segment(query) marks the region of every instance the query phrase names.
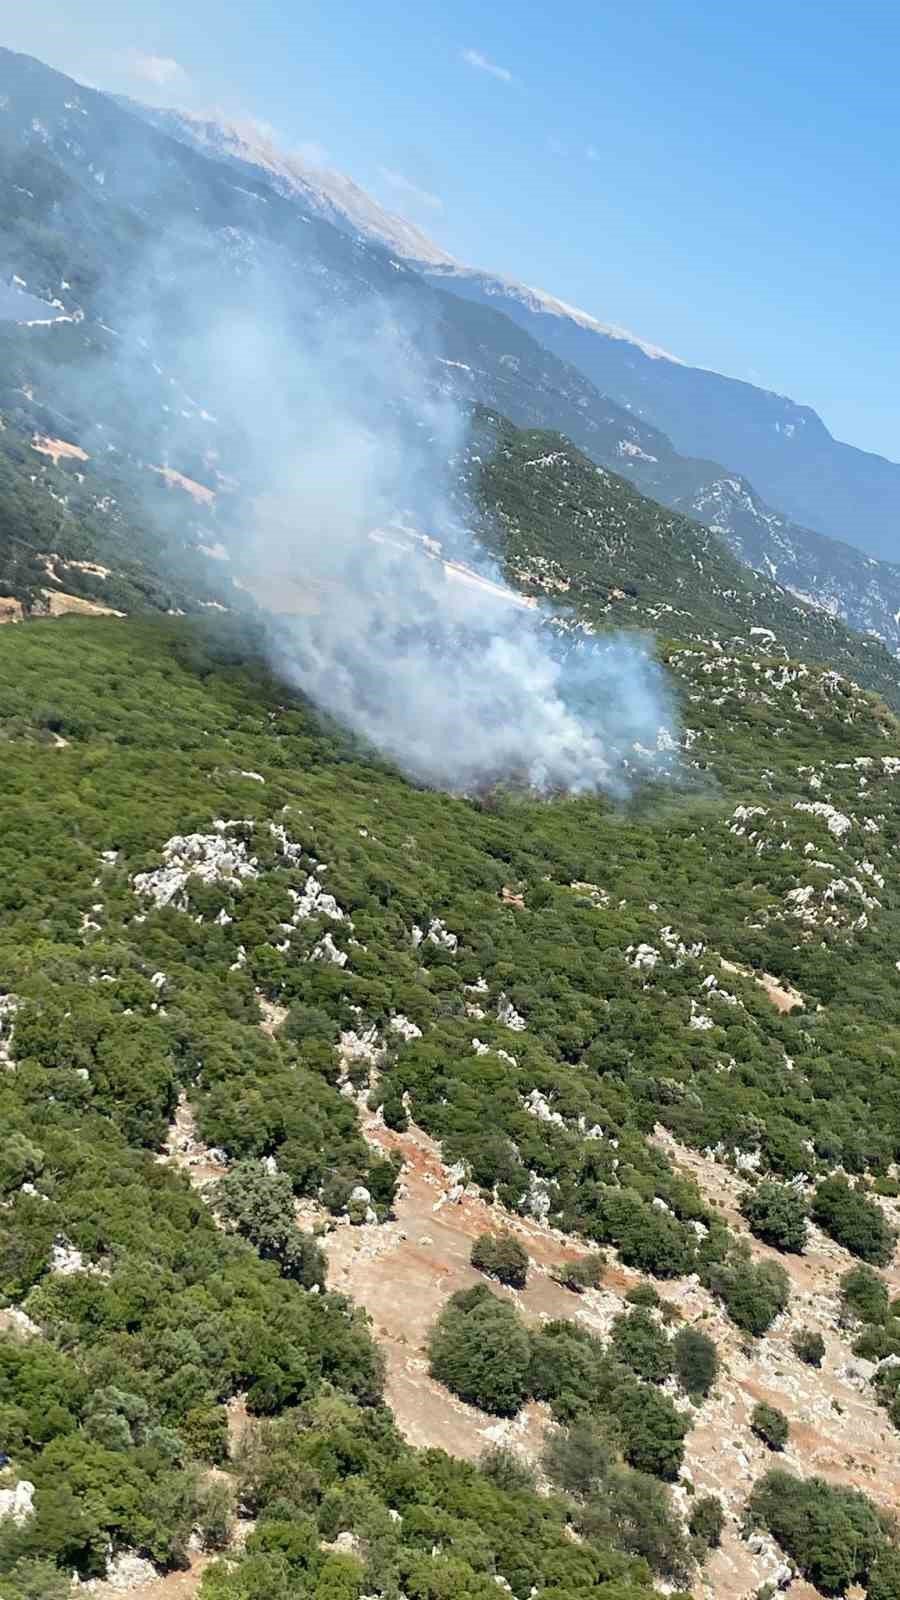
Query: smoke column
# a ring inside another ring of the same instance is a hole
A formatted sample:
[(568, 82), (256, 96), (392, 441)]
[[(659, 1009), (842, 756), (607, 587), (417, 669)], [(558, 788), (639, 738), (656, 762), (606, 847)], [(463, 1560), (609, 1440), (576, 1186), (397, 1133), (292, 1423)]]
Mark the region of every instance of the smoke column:
[(182, 257), (168, 274), (175, 301), (166, 301), (167, 269), (152, 272), (157, 305), (177, 302), (177, 312), (162, 329), (157, 308), (131, 324), (151, 350), (162, 344), (193, 395), (215, 413), (220, 436), (234, 441), (234, 458), (221, 461), (241, 482), (244, 513), (238, 536), (226, 535), (235, 573), (265, 609), (272, 664), (285, 680), (385, 754), (412, 778), (459, 793), (512, 778), (542, 792), (628, 791), (627, 765), (651, 765), (661, 729), (674, 726), (664, 677), (639, 637), (622, 633), (579, 641), (553, 627), (546, 608), (529, 612), (479, 586), (449, 579), (441, 561), (429, 558), (420, 540), (391, 532), (394, 521), (452, 545), (454, 556), (486, 573), (491, 569), (449, 500), (450, 464), (465, 447), (465, 420), (433, 381), (428, 329), (407, 327), (383, 300), (370, 299), (348, 311), (307, 303), (268, 266), (241, 266), (212, 297), (209, 265), (193, 276)]

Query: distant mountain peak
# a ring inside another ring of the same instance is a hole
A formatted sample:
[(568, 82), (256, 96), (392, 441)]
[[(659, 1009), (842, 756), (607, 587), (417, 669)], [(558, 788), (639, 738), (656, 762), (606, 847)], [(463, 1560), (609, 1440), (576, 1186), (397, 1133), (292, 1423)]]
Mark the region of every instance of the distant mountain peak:
[(161, 110), (143, 105), (134, 106), (151, 123), (207, 154), (264, 172), (269, 181), (282, 193), (303, 200), (315, 212), (345, 231), (349, 228), (371, 241), (388, 247), (399, 256), (434, 268), (455, 267), (454, 258), (411, 222), (383, 206), (351, 178), (323, 164), (304, 150), (290, 151), (280, 147), (270, 127), (250, 119), (229, 118), (217, 112), (200, 114), (173, 108)]
[(650, 358), (684, 365), (680, 358), (617, 325), (604, 323), (591, 314), (564, 301), (542, 290), (505, 277), (452, 263), (436, 268), (436, 275), (475, 280), (486, 295), (495, 295), (506, 300), (515, 299), (530, 312), (563, 318), (593, 332), (634, 345)]

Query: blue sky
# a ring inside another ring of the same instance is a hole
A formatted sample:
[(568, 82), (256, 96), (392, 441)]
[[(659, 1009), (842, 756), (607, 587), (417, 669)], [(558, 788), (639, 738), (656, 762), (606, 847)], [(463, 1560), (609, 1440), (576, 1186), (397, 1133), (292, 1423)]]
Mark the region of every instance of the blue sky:
[(898, 204), (900, 8), (891, 0), (634, 0), (562, 0), (554, 6), (511, 0), (402, 3), (397, 0), (190, 0), (42, 0), (38, 15), (4, 17), (0, 40), (98, 84), (167, 103), (251, 116), (268, 123), (286, 148), (310, 147), (420, 225), (460, 259), (540, 286), (687, 359), (775, 389), (816, 407), (835, 435), (900, 460), (900, 210)]

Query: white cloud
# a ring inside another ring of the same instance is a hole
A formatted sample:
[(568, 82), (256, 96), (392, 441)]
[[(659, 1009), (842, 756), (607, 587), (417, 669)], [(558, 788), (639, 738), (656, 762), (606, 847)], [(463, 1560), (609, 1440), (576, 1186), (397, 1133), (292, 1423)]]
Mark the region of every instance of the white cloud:
[(474, 49), (467, 49), (462, 52), (462, 60), (472, 68), (488, 74), (505, 83), (510, 83), (514, 76), (508, 69), (493, 62), (480, 52)]
[(429, 210), (437, 212), (443, 210), (443, 202), (439, 197), (421, 188), (398, 172), (382, 168), (380, 174), (383, 182), (410, 201)]
[(188, 74), (182, 65), (172, 58), (136, 51), (132, 51), (128, 58), (129, 71), (132, 76), (161, 89), (185, 85), (188, 81)]

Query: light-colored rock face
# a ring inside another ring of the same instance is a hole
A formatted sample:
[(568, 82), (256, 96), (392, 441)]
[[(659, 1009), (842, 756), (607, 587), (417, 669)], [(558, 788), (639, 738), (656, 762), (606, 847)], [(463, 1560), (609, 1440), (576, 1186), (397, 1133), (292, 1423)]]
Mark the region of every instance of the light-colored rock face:
[(310, 955), (310, 961), (327, 961), (342, 968), (347, 965), (348, 958), (347, 953), (339, 948), (334, 941), (330, 931), (327, 931), (317, 943)]
[(0, 1490), (0, 1521), (8, 1518), (20, 1525), (27, 1521), (34, 1511), (35, 1485), (26, 1480), (20, 1480), (13, 1488)]
[(402, 1014), (398, 1013), (391, 1017), (389, 1025), (392, 1032), (407, 1042), (422, 1037), (422, 1031), (416, 1023)]
[(215, 825), (215, 832), (208, 834), (175, 835), (162, 847), (163, 862), (156, 870), (136, 875), (133, 880), (134, 893), (151, 900), (156, 909), (171, 905), (183, 910), (186, 902), (186, 889), (192, 877), (206, 884), (223, 883), (237, 888), (243, 880), (259, 877), (256, 858), (251, 856), (244, 841), (233, 836), (234, 830), (247, 826), (243, 823), (219, 821)]
[(68, 1276), (80, 1273), (85, 1270), (85, 1263), (82, 1253), (76, 1248), (60, 1237), (53, 1243), (50, 1260), (50, 1271), (58, 1276)]
[(132, 1552), (121, 1552), (110, 1559), (107, 1566), (106, 1581), (110, 1588), (116, 1592), (126, 1593), (156, 1581), (159, 1575), (153, 1564), (148, 1560)]
[(14, 994), (0, 994), (0, 1069), (12, 1067), (12, 1042), (14, 1018), (18, 1005), (18, 1000)]
[(0, 596), (0, 624), (22, 622), (24, 618), (22, 604), (12, 597)]
[(430, 923), (426, 934), (418, 925), (413, 927), (411, 936), (414, 949), (418, 948), (425, 941), (456, 954), (458, 947), (458, 936), (447, 929), (445, 924), (440, 918), (433, 918)]
[(525, 1031), (527, 1025), (525, 1018), (517, 1011), (515, 1007), (505, 994), (501, 994), (498, 1001), (497, 1020), (504, 1026), (515, 1032)]

